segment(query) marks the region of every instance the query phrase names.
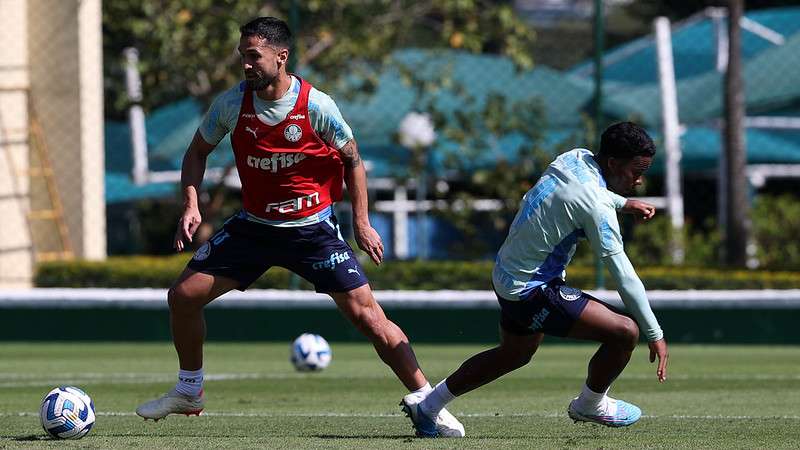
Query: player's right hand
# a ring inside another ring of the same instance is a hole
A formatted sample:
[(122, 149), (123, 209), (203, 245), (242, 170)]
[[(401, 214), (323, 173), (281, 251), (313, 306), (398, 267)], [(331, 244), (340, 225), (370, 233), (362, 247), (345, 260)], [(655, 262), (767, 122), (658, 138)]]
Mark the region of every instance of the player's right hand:
[(192, 242), (194, 235), (202, 221), (200, 213), (197, 208), (186, 208), (178, 222), (174, 240), (174, 248), (179, 252), (183, 250), (185, 246), (184, 242)]
[(358, 247), (367, 253), (376, 265), (380, 265), (383, 260), (384, 246), (381, 238), (375, 229), (368, 224), (362, 224), (354, 223), (354, 236)]
[(637, 219), (646, 221), (652, 218), (656, 212), (655, 206), (646, 202), (640, 200), (628, 199), (622, 209), (623, 213), (634, 215)]
[(659, 382), (663, 382), (666, 380), (667, 372), (668, 351), (666, 342), (663, 338), (656, 341), (648, 342), (648, 344), (650, 351), (649, 361), (654, 363), (656, 356), (658, 359), (657, 376)]

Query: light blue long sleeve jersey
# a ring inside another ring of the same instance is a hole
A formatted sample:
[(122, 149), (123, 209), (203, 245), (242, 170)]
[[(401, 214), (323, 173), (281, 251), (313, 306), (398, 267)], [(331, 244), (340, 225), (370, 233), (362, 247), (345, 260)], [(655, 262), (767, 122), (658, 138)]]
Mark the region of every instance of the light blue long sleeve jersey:
[(533, 188), (526, 193), (506, 239), (498, 253), (492, 276), (494, 286), (500, 296), (511, 301), (526, 298), (549, 281), (556, 278), (566, 279), (566, 268), (574, 254), (579, 240), (587, 239), (595, 252), (603, 261), (616, 281), (620, 295), (627, 310), (631, 312), (649, 341), (655, 341), (663, 338), (663, 333), (650, 307), (644, 287), (624, 251), (616, 210), (624, 206), (627, 199), (608, 190), (600, 169), (591, 152), (585, 149), (574, 149), (556, 157)]

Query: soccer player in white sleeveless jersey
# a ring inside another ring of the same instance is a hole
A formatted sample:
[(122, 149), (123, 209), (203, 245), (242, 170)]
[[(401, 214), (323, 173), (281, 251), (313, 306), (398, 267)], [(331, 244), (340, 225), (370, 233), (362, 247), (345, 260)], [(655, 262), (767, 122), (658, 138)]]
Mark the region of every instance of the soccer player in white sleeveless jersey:
[[(199, 249), (168, 293), (172, 336), (179, 360), (178, 383), (166, 395), (138, 406), (136, 414), (155, 421), (170, 414), (199, 414), (204, 408), (203, 374), (204, 306), (231, 289), (244, 290), (273, 265), (287, 268), (313, 283), (317, 292), (329, 294), (345, 317), (372, 342), (381, 359), (390, 367), (405, 387), (418, 397), (432, 389), (419, 366), (406, 334), (388, 318), (374, 297), (363, 270), (351, 247), (341, 236), (332, 205), (342, 198), (343, 183), (347, 185), (351, 202), (355, 241), (376, 265), (383, 261), (383, 243), (368, 218), (366, 174), (353, 134), (332, 99), (286, 69), (292, 32), (284, 21), (271, 17), (260, 17), (242, 26), (239, 49), (245, 81), (220, 95), (208, 111), (184, 157), (182, 172), (184, 210), (176, 230), (174, 245), (179, 252), (193, 236), (202, 220), (196, 199), (208, 155), (229, 132), (242, 187), (243, 210), (228, 219), (221, 229)], [(444, 409), (434, 416), (438, 435), (462, 438), (465, 428)]]

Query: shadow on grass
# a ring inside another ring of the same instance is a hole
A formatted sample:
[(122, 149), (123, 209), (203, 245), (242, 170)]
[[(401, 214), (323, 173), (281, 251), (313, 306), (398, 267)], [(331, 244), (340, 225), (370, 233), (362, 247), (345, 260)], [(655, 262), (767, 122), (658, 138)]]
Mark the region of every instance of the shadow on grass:
[(28, 435), (26, 436), (0, 436), (0, 437), (9, 439), (13, 441), (27, 442), (32, 441), (54, 441), (56, 440), (48, 436), (40, 435)]
[(323, 439), (417, 439), (413, 437), (403, 434), (381, 434), (359, 435), (345, 435), (323, 434), (318, 434), (316, 435), (312, 435), (312, 437)]

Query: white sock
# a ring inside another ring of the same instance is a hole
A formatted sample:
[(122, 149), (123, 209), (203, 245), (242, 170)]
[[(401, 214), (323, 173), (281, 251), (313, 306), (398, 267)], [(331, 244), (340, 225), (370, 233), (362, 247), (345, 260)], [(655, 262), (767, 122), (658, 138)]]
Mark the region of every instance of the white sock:
[(579, 409), (589, 412), (599, 410), (604, 404), (604, 402), (608, 389), (601, 393), (594, 392), (585, 383), (577, 401)]
[(426, 414), (427, 414), (431, 417), (436, 417), (446, 404), (453, 400), (456, 396), (451, 393), (446, 383), (446, 379), (436, 385), (436, 386), (421, 403), (420, 406)]
[(181, 394), (195, 397), (199, 396), (203, 388), (203, 369), (201, 368), (195, 371), (179, 370), (178, 377), (178, 382), (176, 386), (176, 391)]
[(433, 390), (429, 382), (426, 382), (426, 384), (418, 389), (411, 392), (411, 393), (416, 394), (423, 394), (423, 395), (427, 394), (431, 391)]

